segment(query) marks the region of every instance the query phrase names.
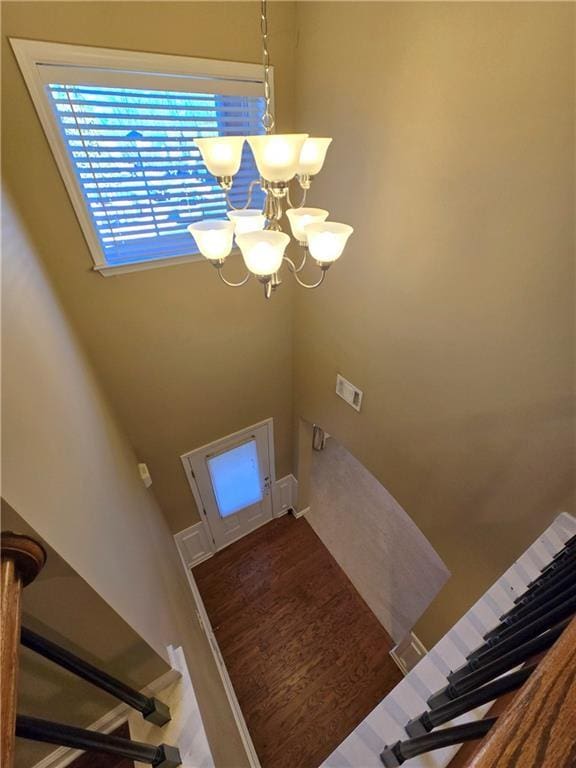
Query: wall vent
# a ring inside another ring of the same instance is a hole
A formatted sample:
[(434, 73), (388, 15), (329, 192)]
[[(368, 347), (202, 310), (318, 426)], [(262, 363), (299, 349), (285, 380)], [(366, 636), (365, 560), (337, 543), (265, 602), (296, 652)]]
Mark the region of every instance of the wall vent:
[(339, 374), (337, 374), (336, 387), (336, 393), (357, 411), (360, 411), (363, 396), (363, 392), (350, 382)]

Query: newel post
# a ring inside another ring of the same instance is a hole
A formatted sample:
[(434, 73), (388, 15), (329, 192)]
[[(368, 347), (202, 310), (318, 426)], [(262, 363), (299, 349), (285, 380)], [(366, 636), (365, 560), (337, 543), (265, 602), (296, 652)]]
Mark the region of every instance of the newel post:
[(21, 594), (23, 587), (34, 580), (44, 565), (46, 558), (45, 550), (40, 544), (30, 537), (7, 531), (0, 534), (1, 563), (1, 594), (0, 617), (2, 629), (0, 636), (0, 672), (1, 676), (0, 699), (0, 709), (2, 716), (0, 739), (0, 762), (3, 768), (12, 768), (14, 755), (15, 727), (18, 677), (18, 660), (20, 640), (21, 606)]

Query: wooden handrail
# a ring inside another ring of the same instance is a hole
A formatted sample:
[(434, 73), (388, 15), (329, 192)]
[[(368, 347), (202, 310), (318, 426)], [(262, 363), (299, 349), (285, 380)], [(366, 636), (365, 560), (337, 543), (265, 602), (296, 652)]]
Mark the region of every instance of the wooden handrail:
[(506, 712), (499, 717), (497, 722), (469, 764), (471, 768), (571, 768), (576, 765), (576, 617), (549, 651), (525, 685), (517, 694)]
[(1, 677), (0, 698), (0, 709), (2, 716), (0, 730), (0, 762), (3, 768), (12, 768), (14, 757), (15, 728), (18, 675), (18, 657), (20, 641), (21, 601), (22, 588), (35, 579), (46, 561), (46, 553), (42, 546), (30, 537), (9, 532), (2, 532), (0, 536), (1, 564), (1, 587), (0, 618), (2, 629), (0, 636), (0, 673)]

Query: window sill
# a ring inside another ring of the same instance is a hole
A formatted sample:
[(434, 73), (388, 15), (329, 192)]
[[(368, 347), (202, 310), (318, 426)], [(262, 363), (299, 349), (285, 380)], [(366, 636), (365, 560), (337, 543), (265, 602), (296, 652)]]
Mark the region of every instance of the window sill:
[(201, 254), (192, 254), (190, 255), (169, 257), (123, 264), (111, 265), (107, 264), (103, 265), (96, 265), (92, 268), (101, 275), (108, 277), (127, 273), (147, 270), (176, 265), (184, 263), (206, 261)]

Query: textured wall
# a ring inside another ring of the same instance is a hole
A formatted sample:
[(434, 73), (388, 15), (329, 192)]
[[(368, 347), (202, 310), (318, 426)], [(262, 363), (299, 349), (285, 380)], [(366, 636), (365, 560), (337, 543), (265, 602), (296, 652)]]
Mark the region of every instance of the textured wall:
[(313, 451), (312, 457), (310, 501), (311, 510), (307, 515), (308, 521), (346, 573), (360, 594), (397, 644), (407, 635), (449, 577), (449, 573), (429, 543), (406, 513), (375, 477), (368, 472), (350, 453), (333, 439), (328, 439), (324, 451)]
[[(332, 220), (350, 222), (356, 229), (343, 259), (333, 267), (321, 291), (295, 293), (295, 413), (308, 421), (320, 424), (363, 463), (394, 496), (433, 545), (453, 575), (418, 628), (427, 642), (437, 639), (562, 509), (570, 509), (574, 488), (574, 4), (557, 3), (304, 3), (298, 3), (297, 128), (334, 138), (324, 170), (314, 182), (309, 203), (330, 209)], [(365, 390), (362, 412), (358, 415), (333, 393), (337, 371)]]

